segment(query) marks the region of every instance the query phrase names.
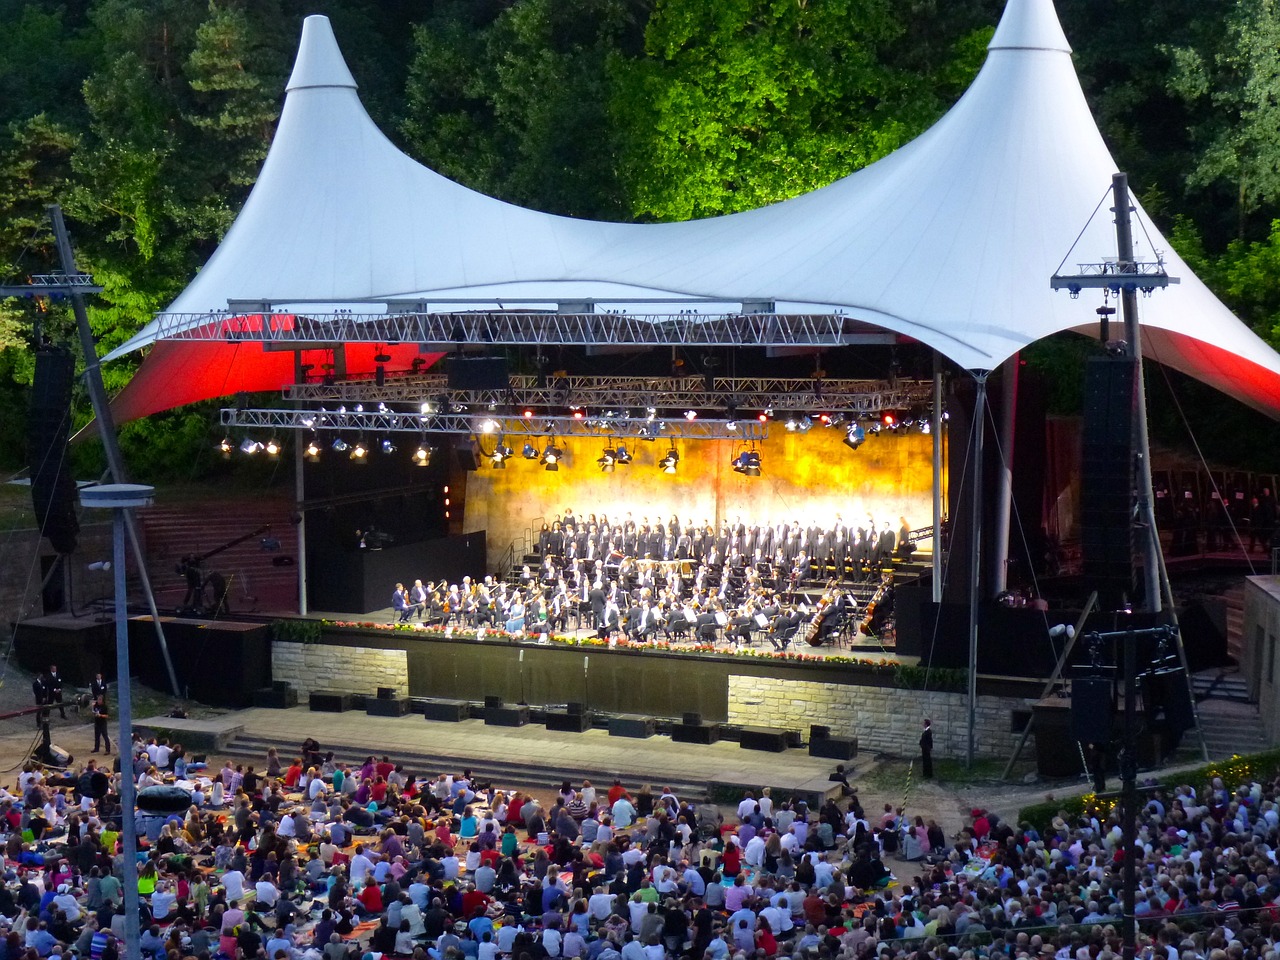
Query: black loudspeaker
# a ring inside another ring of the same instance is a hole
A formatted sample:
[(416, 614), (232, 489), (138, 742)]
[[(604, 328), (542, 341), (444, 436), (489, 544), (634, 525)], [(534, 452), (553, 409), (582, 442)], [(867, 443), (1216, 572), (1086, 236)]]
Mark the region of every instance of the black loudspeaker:
[(380, 700), (389, 700), (395, 698), (396, 692), (396, 688), (392, 687), (378, 687), (376, 691), (376, 698)]
[(1179, 669), (1161, 671), (1142, 677), (1142, 688), (1143, 702), (1149, 726), (1163, 734), (1163, 745), (1166, 752), (1171, 752), (1177, 748), (1184, 733), (1195, 726), (1194, 712), (1185, 673)]
[(690, 726), (699, 726), (702, 722), (702, 717), (701, 713), (695, 712), (685, 712), (683, 715), (683, 724)]
[(1072, 680), (1071, 720), (1072, 738), (1084, 743), (1106, 744), (1110, 741), (1113, 722), (1114, 705), (1111, 680), (1104, 678), (1086, 677)]
[(474, 471), (478, 469), (479, 463), (474, 443), (468, 438), (461, 438), (454, 447), (455, 456), (458, 467), (464, 471)]
[(486, 709), (500, 709), (504, 707), (504, 701), (501, 696), (485, 696), (484, 703)]
[(566, 704), (566, 713), (570, 716), (583, 716), (585, 712), (585, 705), (581, 702), (575, 702), (571, 701)]
[(811, 742), (823, 740), (830, 738), (830, 727), (826, 725), (811, 724), (809, 738)]
[(1132, 439), (1135, 398), (1135, 366), (1133, 360), (1123, 357), (1092, 357), (1086, 363), (1082, 452), (1080, 537), (1084, 576), (1099, 588), (1103, 609), (1117, 609), (1133, 585), (1133, 482), (1134, 472)]
[(27, 447), (33, 505), (40, 530), (59, 554), (74, 553), (78, 538), (79, 526), (76, 514), (76, 488), (67, 455), (71, 397), (75, 371), (74, 357), (66, 348), (47, 346), (37, 350), (28, 420)]
[(510, 387), (506, 360), (502, 358), (479, 357), (471, 358), (454, 356), (449, 359), (447, 366), (447, 386), (453, 390), (484, 391), (507, 391)]

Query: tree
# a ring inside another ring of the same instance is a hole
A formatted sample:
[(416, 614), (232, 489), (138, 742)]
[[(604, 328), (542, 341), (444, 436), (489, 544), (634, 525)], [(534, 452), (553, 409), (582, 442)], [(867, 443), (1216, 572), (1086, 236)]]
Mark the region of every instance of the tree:
[(635, 216), (658, 220), (682, 220), (754, 208), (821, 187), (879, 159), (922, 132), (946, 107), (933, 88), (937, 77), (922, 77), (893, 64), (888, 54), (907, 32), (888, 0), (659, 0), (646, 31), (645, 56), (628, 58), (615, 64), (620, 94), (613, 113), (625, 137), (621, 171)]
[(1238, 240), (1246, 237), (1249, 216), (1265, 205), (1280, 202), (1280, 13), (1274, 0), (1235, 0), (1228, 16), (1221, 47), (1214, 50), (1184, 46), (1168, 48), (1174, 64), (1169, 79), (1170, 91), (1190, 105), (1204, 107), (1191, 126), (1191, 133), (1199, 154), (1186, 179), (1189, 187), (1200, 190), (1221, 185), (1231, 188)]
[(475, 189), (517, 203), (560, 214), (608, 219), (624, 218), (627, 212), (616, 174), (616, 134), (607, 108), (614, 94), (608, 65), (612, 57), (639, 46), (644, 7), (634, 0), (518, 0), (504, 9), (490, 4), (442, 5), (436, 15), (415, 30), (415, 50), (407, 84), (407, 111), (401, 127), (411, 149), (429, 166)]

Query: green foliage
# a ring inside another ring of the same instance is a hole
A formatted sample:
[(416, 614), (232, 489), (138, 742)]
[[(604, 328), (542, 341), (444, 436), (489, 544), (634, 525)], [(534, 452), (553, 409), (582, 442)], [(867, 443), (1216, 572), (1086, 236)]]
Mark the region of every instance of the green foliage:
[(406, 113), (400, 127), (413, 151), (441, 173), (494, 196), (555, 213), (601, 219), (622, 219), (626, 212), (614, 165), (617, 135), (606, 112), (615, 92), (606, 65), (618, 51), (638, 44), (640, 31), (637, 4), (623, 0), (522, 0), (503, 7), (467, 2), (438, 4), (434, 15), (414, 30), (414, 54), (406, 86)]
[(273, 640), (284, 642), (294, 642), (308, 644), (318, 642), (322, 632), (322, 622), (317, 620), (294, 620), (278, 619), (272, 621), (269, 626)]
[[(1228, 759), (1147, 782), (1151, 784), (1158, 783), (1168, 789), (1181, 785), (1190, 785), (1198, 792), (1211, 783), (1214, 778), (1221, 777), (1228, 790), (1257, 779), (1265, 781), (1274, 777), (1280, 769), (1280, 748), (1244, 756), (1235, 755)], [(1091, 793), (1059, 799), (1048, 797), (1045, 801), (1023, 807), (1018, 814), (1018, 823), (1028, 823), (1042, 833), (1050, 828), (1055, 817), (1061, 816), (1068, 825), (1074, 824), (1081, 816), (1095, 814), (1104, 819), (1115, 808), (1116, 800), (1100, 800)]]
[(966, 670), (955, 668), (928, 668), (923, 666), (898, 663), (893, 666), (894, 685), (899, 688), (909, 690), (949, 692), (962, 692), (968, 689), (968, 674)]
[(898, 67), (886, 55), (905, 30), (886, 0), (832, 0), (822, 3), (751, 0), (658, 0), (646, 32), (645, 55), (617, 59), (613, 67), (620, 92), (612, 110), (624, 138), (620, 167), (635, 216), (660, 220), (682, 220), (754, 208), (821, 187), (884, 156), (919, 133), (938, 116), (944, 106), (927, 78)]

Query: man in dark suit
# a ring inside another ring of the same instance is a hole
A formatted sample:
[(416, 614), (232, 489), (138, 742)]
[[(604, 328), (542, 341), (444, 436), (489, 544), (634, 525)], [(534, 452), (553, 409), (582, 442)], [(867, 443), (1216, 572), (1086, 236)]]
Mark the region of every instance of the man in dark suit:
[[(33, 696), (35, 705), (39, 707), (46, 707), (50, 702), (47, 676), (43, 673), (38, 675), (33, 679), (32, 686)], [(37, 728), (39, 728), (43, 720), (47, 720), (48, 710), (41, 710), (36, 713)]]
[(588, 593), (588, 601), (593, 617), (593, 624), (603, 637), (606, 596), (601, 580), (596, 580)]
[(63, 704), (63, 679), (60, 675), (56, 664), (50, 664), (46, 681), (48, 689), (48, 704), (58, 704), (61, 718), (66, 720), (65, 708)]

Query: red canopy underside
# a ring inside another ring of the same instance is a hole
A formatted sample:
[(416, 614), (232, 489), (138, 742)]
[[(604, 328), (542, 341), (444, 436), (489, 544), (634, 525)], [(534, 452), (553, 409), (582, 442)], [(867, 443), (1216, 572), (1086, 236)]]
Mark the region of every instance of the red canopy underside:
[[(261, 342), (203, 341), (157, 341), (131, 381), (111, 403), (117, 424), (202, 400), (258, 392), (277, 391), (296, 381), (292, 351), (265, 351)], [(1152, 359), (1170, 365), (1273, 416), (1280, 410), (1280, 380), (1273, 371), (1216, 345), (1165, 330), (1148, 328), (1144, 352)], [(345, 346), (346, 376), (373, 375), (376, 365), (374, 358), (381, 351), (392, 357), (384, 365), (389, 375), (410, 371), (414, 359), (422, 357), (426, 370), (444, 354), (420, 352), (415, 344), (387, 345), (350, 342)], [(303, 350), (303, 364), (313, 364), (312, 378), (323, 374), (323, 365), (333, 360), (330, 350)]]
[[(261, 342), (179, 341), (158, 341), (126, 387), (112, 400), (112, 409), (118, 424), (199, 401), (242, 393), (277, 391), (296, 381), (293, 351), (266, 351)], [(392, 358), (384, 364), (389, 375), (410, 371), (414, 358), (423, 357), (425, 370), (443, 356), (439, 353), (421, 353), (415, 344), (390, 345), (351, 343), (345, 346), (345, 373), (350, 376), (375, 374), (375, 355), (384, 353)], [(313, 365), (312, 380), (323, 374), (323, 365), (334, 361), (330, 350), (303, 350), (302, 363)]]

